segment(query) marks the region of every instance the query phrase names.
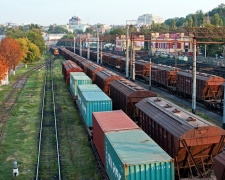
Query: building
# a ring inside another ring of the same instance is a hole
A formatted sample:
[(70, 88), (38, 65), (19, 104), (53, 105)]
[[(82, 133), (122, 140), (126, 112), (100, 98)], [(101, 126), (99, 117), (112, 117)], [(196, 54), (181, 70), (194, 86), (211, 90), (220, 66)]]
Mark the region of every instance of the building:
[[(151, 44), (151, 53), (168, 54), (175, 54), (175, 51), (177, 51), (178, 55), (184, 55), (193, 56), (193, 47), (192, 43), (189, 42), (193, 40), (189, 36), (185, 36), (184, 33), (167, 34), (163, 34), (159, 35), (159, 33), (151, 33), (151, 40), (165, 40), (165, 42), (157, 42), (152, 41)], [(166, 42), (167, 41), (185, 41), (183, 42), (178, 42), (177, 45), (177, 49), (174, 43), (170, 42)], [(185, 42), (186, 41), (188, 42)]]
[[(114, 50), (117, 51), (124, 51), (126, 48), (126, 35), (120, 35), (122, 36), (117, 36), (116, 39), (116, 45)], [(144, 41), (135, 41), (135, 44), (134, 49), (137, 50), (141, 50), (142, 47), (143, 49), (144, 45)], [(137, 35), (139, 36), (135, 36), (134, 39), (139, 39), (144, 40), (144, 35)], [(130, 35), (128, 38), (128, 44), (130, 47), (131, 42), (130, 39)]]
[(86, 24), (80, 24), (78, 25), (70, 25), (68, 30), (71, 30), (69, 31), (73, 30), (73, 32), (77, 30), (83, 30), (81, 31), (85, 32), (87, 28), (90, 28), (90, 26)]
[(69, 21), (69, 25), (78, 25), (82, 24), (82, 20), (77, 16), (73, 16)]
[(140, 26), (138, 27), (145, 25), (151, 25), (154, 20), (154, 23), (163, 23), (164, 21), (162, 17), (157, 15), (151, 14), (145, 14), (140, 16), (139, 15), (137, 22), (137, 26)]
[(46, 41), (46, 45), (56, 45), (58, 41), (52, 41), (50, 40), (56, 39), (60, 39), (65, 35), (67, 34), (49, 34), (45, 33), (43, 34), (42, 35), (43, 39)]

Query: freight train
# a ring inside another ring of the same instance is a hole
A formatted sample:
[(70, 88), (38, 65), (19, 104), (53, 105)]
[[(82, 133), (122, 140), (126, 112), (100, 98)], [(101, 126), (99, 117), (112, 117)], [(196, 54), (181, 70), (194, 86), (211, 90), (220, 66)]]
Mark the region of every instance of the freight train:
[[(170, 66), (159, 64), (153, 64), (151, 67), (152, 71), (151, 72), (151, 77), (152, 85), (162, 87), (166, 89), (170, 92), (184, 98), (192, 98), (192, 70), (184, 70)], [(198, 102), (202, 103), (206, 107), (211, 109), (218, 110), (222, 113), (223, 103), (223, 87), (222, 85), (225, 80), (224, 78), (218, 76), (205, 73), (201, 73), (197, 72), (196, 79), (196, 97)], [(106, 66), (116, 69), (121, 72), (125, 72), (126, 66), (126, 60), (124, 57), (109, 53), (103, 53), (102, 58), (102, 63)], [(142, 60), (135, 60), (135, 70), (136, 78), (145, 81), (147, 84), (149, 80), (149, 72), (150, 66), (149, 62)], [(90, 51), (90, 56), (93, 61), (97, 61), (97, 55), (96, 51)], [(85, 59), (87, 56), (87, 50), (83, 48), (82, 53)], [(67, 47), (71, 52), (74, 49)], [(79, 53), (79, 49), (76, 49), (76, 53)], [(130, 67), (130, 61), (129, 64)]]
[[(174, 159), (175, 173), (176, 179), (191, 177), (197, 176), (201, 178), (210, 176), (214, 166), (213, 161), (213, 157), (222, 152), (225, 141), (225, 131), (218, 127), (190, 113), (170, 102), (162, 98), (158, 98), (155, 94), (140, 86), (106, 69), (89, 62), (88, 60), (63, 48), (58, 48), (61, 54), (72, 63), (74, 62), (84, 70), (90, 77), (84, 76), (83, 72), (74, 73), (69, 68), (65, 68), (68, 72), (63, 74), (70, 77), (70, 89), (74, 99), (76, 99), (77, 105), (85, 122), (85, 126), (89, 128), (89, 132), (93, 132), (93, 139), (89, 141), (93, 143), (105, 167), (110, 179), (117, 179), (121, 174), (128, 173), (131, 178), (132, 174), (145, 179), (170, 179), (174, 175), (159, 171), (161, 173), (141, 171), (142, 167), (149, 167), (150, 164), (138, 164), (136, 161), (128, 167), (124, 164), (129, 163), (131, 157), (143, 161), (140, 157), (144, 157), (150, 157), (138, 149), (147, 148), (142, 146), (138, 142), (145, 142), (144, 139), (135, 139), (139, 135), (137, 131), (139, 127), (150, 136), (149, 142), (153, 139), (156, 143)], [(157, 148), (149, 152), (154, 161), (157, 154), (162, 153), (162, 157), (167, 157), (156, 144)], [(138, 150), (131, 145), (137, 143)], [(132, 118), (139, 126), (138, 128), (130, 118)], [(114, 163), (115, 163), (114, 169), (117, 173), (111, 171)], [(137, 174), (136, 168), (139, 168), (141, 173)], [(165, 163), (159, 166), (168, 168)], [(120, 160), (125, 156), (128, 161)], [(93, 79), (97, 85), (91, 85)], [(144, 163), (148, 163), (147, 158), (145, 158)], [(122, 167), (119, 173), (118, 166)], [(170, 159), (165, 158), (171, 163)], [(100, 95), (100, 99), (96, 98)], [(112, 161), (116, 159), (116, 163)], [(103, 109), (102, 104), (105, 104)], [(108, 96), (103, 93), (104, 91)], [(126, 116), (123, 112), (126, 112)]]

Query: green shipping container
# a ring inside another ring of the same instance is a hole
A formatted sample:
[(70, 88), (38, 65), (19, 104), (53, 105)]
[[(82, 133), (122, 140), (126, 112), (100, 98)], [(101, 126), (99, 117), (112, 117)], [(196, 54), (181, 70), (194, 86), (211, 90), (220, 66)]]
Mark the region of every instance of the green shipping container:
[(78, 85), (78, 93), (77, 100), (77, 104), (80, 104), (81, 102), (81, 96), (82, 92), (102, 92), (102, 90), (95, 84), (90, 84), (86, 85)]
[(82, 113), (82, 116), (85, 122), (88, 127), (92, 127), (93, 126), (92, 117), (92, 112), (113, 111), (112, 110), (112, 100), (103, 92), (99, 92), (95, 91), (97, 92), (83, 92), (81, 95), (81, 104), (78, 103), (78, 107), (79, 107)]
[(110, 180), (164, 180), (174, 180), (174, 160), (159, 146), (142, 130), (128, 130), (124, 131), (105, 132), (105, 156), (106, 170)]
[(72, 72), (74, 73), (70, 73), (70, 87), (73, 97), (76, 99), (78, 91), (77, 86), (80, 85), (92, 84), (92, 81), (91, 80), (85, 73), (81, 72)]

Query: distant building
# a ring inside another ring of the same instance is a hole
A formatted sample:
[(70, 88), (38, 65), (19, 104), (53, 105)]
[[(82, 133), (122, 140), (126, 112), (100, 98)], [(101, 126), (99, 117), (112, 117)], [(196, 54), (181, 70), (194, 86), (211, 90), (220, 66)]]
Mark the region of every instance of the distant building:
[(70, 25), (69, 27), (70, 31), (72, 28), (73, 32), (76, 30), (82, 30), (83, 32), (87, 31), (85, 30), (90, 27), (89, 25), (85, 24), (81, 24), (77, 25)]
[[(151, 53), (167, 54), (171, 54), (174, 55), (176, 49), (178, 55), (184, 55), (193, 56), (193, 48), (192, 43), (189, 42), (193, 40), (189, 36), (185, 36), (184, 33), (167, 34), (163, 34), (159, 35), (159, 33), (152, 33), (151, 36), (151, 40), (163, 40), (161, 41), (165, 40), (165, 42), (155, 42), (153, 41), (151, 43)], [(166, 42), (167, 41), (184, 41), (182, 42), (178, 42), (177, 44), (177, 48), (174, 46), (176, 45), (171, 42)], [(185, 42), (186, 41), (188, 42)]]
[(140, 26), (138, 27), (145, 25), (151, 25), (154, 20), (154, 23), (163, 23), (164, 21), (162, 17), (157, 15), (151, 14), (145, 14), (140, 16), (139, 15), (137, 22), (137, 26)]
[(46, 45), (56, 45), (58, 41), (52, 41), (50, 40), (56, 39), (60, 39), (65, 35), (67, 34), (48, 34), (46, 33), (42, 35), (44, 40), (46, 41)]
[(69, 25), (78, 25), (82, 24), (82, 20), (77, 16), (73, 16), (69, 21)]
[[(116, 39), (116, 45), (114, 49), (116, 51), (124, 51), (126, 48), (126, 36), (124, 35), (120, 35), (122, 36), (117, 36)], [(142, 47), (143, 49), (144, 45), (144, 41), (135, 41), (135, 44), (134, 49), (137, 50), (141, 50)], [(137, 35), (139, 36), (134, 36), (134, 39), (139, 39), (144, 40), (144, 35)], [(128, 45), (129, 47), (131, 43), (130, 39), (130, 36), (129, 36), (128, 41)]]

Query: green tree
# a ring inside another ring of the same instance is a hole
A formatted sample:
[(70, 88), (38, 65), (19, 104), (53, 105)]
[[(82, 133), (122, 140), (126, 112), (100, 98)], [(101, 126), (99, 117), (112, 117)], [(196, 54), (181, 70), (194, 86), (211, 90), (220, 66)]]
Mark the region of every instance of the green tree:
[(193, 27), (193, 22), (192, 18), (189, 18), (188, 21), (188, 27)]
[(205, 23), (205, 17), (203, 13), (201, 13), (201, 17), (200, 24), (202, 27)]
[(82, 30), (76, 29), (73, 34), (76, 35), (80, 34), (84, 34), (84, 32)]
[(220, 19), (219, 24), (221, 26), (223, 26), (223, 21), (224, 20)]
[(121, 28), (115, 28), (117, 29), (113, 29), (108, 33), (111, 35), (125, 35), (126, 34), (126, 30)]
[(215, 14), (214, 15), (212, 20), (212, 24), (217, 27), (218, 25), (219, 27), (220, 18), (218, 13), (217, 13)]
[(27, 35), (27, 33), (18, 29), (9, 28), (11, 29), (7, 29), (6, 35), (10, 38), (16, 39), (21, 38), (25, 38)]
[[(58, 41), (56, 45), (59, 46), (73, 46), (73, 42), (59, 41)], [(66, 34), (68, 35), (64, 35), (61, 39), (74, 39), (74, 35), (70, 34)]]
[(69, 33), (68, 30), (61, 26), (50, 25), (48, 31), (48, 33), (64, 33), (68, 34)]
[(172, 19), (171, 23), (171, 27), (174, 28), (176, 27), (176, 23), (174, 19)]
[(28, 40), (28, 51), (27, 56), (24, 61), (26, 63), (31, 62), (31, 63), (40, 59), (41, 54), (39, 49), (38, 46), (37, 46), (33, 43)]
[(94, 32), (92, 28), (86, 28), (85, 33), (88, 34), (86, 33), (94, 34)]
[(28, 33), (27, 38), (33, 43), (39, 47), (41, 55), (45, 50), (46, 49), (45, 44), (44, 39), (43, 39), (41, 34), (37, 33), (33, 32), (35, 31), (30, 30)]
[(193, 17), (192, 18), (193, 22), (192, 27), (198, 27), (197, 15), (195, 14), (191, 16)]

